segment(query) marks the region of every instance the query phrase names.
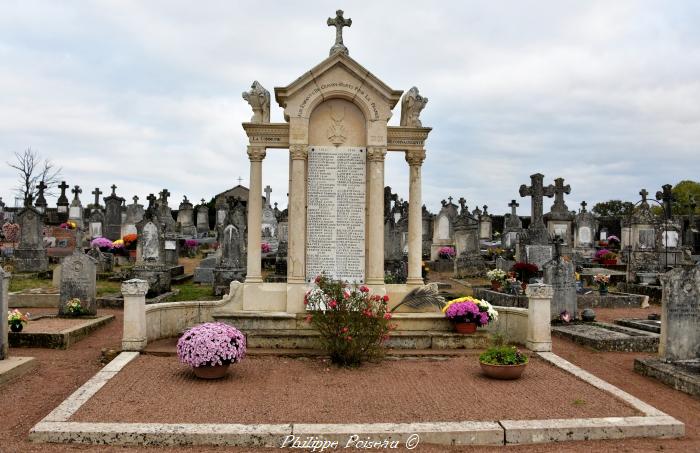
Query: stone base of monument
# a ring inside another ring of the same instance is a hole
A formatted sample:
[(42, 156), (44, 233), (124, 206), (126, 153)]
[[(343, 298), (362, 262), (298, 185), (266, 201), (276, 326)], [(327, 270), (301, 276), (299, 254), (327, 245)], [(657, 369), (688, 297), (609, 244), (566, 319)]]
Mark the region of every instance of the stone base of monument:
[(642, 375), (655, 378), (677, 390), (678, 390), (700, 398), (700, 359), (669, 362), (660, 359), (652, 358), (647, 359), (635, 359), (634, 366), (634, 370)]
[(45, 249), (14, 249), (13, 262), (14, 272), (22, 273), (23, 272), (43, 272), (48, 270), (48, 258)]
[(141, 266), (135, 266), (133, 269), (133, 278), (148, 281), (148, 297), (153, 297), (170, 291), (171, 285), (171, 274), (170, 267), (166, 266), (152, 266), (145, 265)]
[(221, 296), (228, 293), (232, 281), (244, 282), (245, 269), (214, 268), (213, 273), (213, 290), (215, 296)]
[(41, 308), (58, 308), (59, 302), (59, 292), (58, 288), (32, 288), (10, 293), (8, 298), (9, 308), (22, 308), (26, 307)]
[(659, 334), (618, 325), (600, 322), (586, 323), (578, 323), (558, 324), (552, 326), (552, 335), (568, 339), (576, 343), (601, 351), (640, 352), (657, 352), (659, 345)]
[(477, 276), (483, 274), (486, 269), (485, 260), (478, 254), (464, 254), (457, 259), (456, 270), (457, 275), (464, 276)]
[(115, 319), (114, 315), (68, 318), (61, 318), (51, 315), (45, 315), (33, 319), (22, 332), (9, 332), (9, 346), (14, 347), (47, 348), (58, 349), (66, 349), (87, 336), (95, 330), (100, 328)]

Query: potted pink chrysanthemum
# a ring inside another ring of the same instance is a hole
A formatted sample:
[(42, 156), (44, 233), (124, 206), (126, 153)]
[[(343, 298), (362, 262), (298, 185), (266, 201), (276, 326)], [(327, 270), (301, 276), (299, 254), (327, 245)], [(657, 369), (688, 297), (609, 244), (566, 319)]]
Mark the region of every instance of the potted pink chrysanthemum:
[(230, 325), (217, 322), (212, 322), (195, 326), (186, 331), (178, 341), (177, 346), (177, 353), (180, 361), (192, 367), (196, 376), (205, 379), (214, 379), (223, 377), (226, 373), (230, 364), (239, 362), (245, 357), (246, 349), (246, 339), (242, 332)]

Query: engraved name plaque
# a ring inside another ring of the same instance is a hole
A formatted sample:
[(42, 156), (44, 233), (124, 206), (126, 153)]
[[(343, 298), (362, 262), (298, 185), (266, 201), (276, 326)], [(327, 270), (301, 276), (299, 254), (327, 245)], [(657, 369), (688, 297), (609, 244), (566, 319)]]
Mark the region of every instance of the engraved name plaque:
[(354, 282), (364, 282), (365, 274), (365, 207), (366, 185), (366, 153), (364, 148), (338, 147), (310, 147), (308, 158), (307, 211), (306, 280), (311, 282), (320, 272), (325, 272), (329, 277)]

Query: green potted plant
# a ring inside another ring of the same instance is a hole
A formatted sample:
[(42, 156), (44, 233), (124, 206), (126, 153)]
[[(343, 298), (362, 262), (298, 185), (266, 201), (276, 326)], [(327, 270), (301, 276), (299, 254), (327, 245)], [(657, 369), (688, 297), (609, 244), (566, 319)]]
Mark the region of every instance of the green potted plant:
[(482, 371), (486, 376), (496, 379), (508, 380), (517, 379), (521, 376), (525, 369), (529, 360), (528, 356), (519, 351), (515, 346), (510, 346), (506, 344), (501, 336), (494, 336), (493, 346), (479, 356), (479, 360)]

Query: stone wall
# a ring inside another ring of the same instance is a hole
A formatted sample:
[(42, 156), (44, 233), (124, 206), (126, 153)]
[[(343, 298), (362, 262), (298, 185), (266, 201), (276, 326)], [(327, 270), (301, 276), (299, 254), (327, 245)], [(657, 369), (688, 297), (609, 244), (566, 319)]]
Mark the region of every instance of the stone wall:
[(647, 301), (647, 296), (634, 294), (613, 293), (609, 293), (606, 295), (601, 295), (596, 291), (589, 294), (578, 294), (577, 299), (578, 309), (591, 308), (640, 308), (645, 301)]
[(642, 285), (631, 283), (621, 282), (617, 284), (617, 289), (622, 292), (648, 296), (650, 301), (656, 303), (661, 303), (662, 295), (662, 290), (661, 286)]
[(507, 307), (528, 308), (528, 299), (525, 295), (519, 296), (493, 291), (485, 287), (473, 287), (473, 293), (474, 297), (485, 300), (494, 306)]

